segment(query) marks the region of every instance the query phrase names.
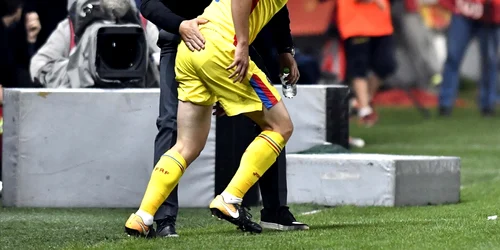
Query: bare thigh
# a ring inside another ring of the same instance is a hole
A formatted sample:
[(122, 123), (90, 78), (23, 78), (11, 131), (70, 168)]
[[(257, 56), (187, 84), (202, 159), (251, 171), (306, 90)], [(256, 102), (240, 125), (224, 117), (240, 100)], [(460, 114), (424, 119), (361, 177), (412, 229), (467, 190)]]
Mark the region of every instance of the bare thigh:
[(181, 154), (189, 166), (200, 154), (204, 147), (210, 130), (212, 105), (206, 106), (198, 105), (188, 102), (179, 101), (177, 120), (177, 131), (178, 129), (177, 141), (173, 149)]

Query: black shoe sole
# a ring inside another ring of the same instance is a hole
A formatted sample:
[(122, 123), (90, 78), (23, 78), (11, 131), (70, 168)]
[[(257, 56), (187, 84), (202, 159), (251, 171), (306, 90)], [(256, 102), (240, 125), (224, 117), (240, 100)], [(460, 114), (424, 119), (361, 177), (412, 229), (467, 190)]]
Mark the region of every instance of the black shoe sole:
[(179, 237), (179, 234), (175, 233), (177, 232), (172, 232), (164, 233), (160, 230), (158, 231), (156, 231), (155, 237), (171, 238), (175, 237)]
[(244, 222), (237, 219), (235, 219), (224, 214), (219, 210), (215, 208), (210, 208), (212, 215), (212, 216), (216, 217), (220, 219), (223, 219), (239, 227), (236, 229), (238, 229), (244, 232), (258, 233), (262, 233), (262, 229), (259, 224), (254, 223), (258, 226), (258, 228), (254, 226), (253, 227), (249, 225)]
[(165, 235), (156, 235), (156, 237), (167, 238), (177, 238), (180, 236), (177, 234), (167, 234)]
[[(125, 234), (126, 232), (129, 236), (138, 237), (144, 237), (140, 232), (136, 230), (135, 230), (125, 227)], [(151, 229), (147, 236), (145, 236), (145, 238), (154, 238), (155, 236), (155, 232), (153, 228), (151, 228)]]
[(305, 224), (287, 225), (289, 226), (276, 223), (265, 222), (261, 221), (261, 224), (262, 228), (271, 230), (284, 231), (303, 230), (309, 230), (309, 226)]

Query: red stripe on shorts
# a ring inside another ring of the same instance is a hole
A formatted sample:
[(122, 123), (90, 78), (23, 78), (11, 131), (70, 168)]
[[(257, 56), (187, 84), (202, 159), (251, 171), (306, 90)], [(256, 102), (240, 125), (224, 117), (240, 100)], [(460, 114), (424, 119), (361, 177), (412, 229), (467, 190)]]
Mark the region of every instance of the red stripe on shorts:
[(253, 73), (252, 78), (261, 90), (262, 92), (265, 96), (271, 102), (272, 106), (273, 106), (278, 103), (278, 101), (277, 99), (265, 83), (261, 80), (259, 76)]

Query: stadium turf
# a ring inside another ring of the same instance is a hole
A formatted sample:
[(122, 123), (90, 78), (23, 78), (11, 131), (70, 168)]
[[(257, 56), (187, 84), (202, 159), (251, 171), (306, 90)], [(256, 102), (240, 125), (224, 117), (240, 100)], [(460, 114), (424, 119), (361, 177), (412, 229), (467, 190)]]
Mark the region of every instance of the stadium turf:
[[(393, 208), (371, 207), (367, 208), (347, 207), (328, 208), (312, 205), (291, 206), (300, 221), (308, 222), (312, 228), (308, 231), (292, 232), (265, 232), (260, 235), (245, 235), (227, 223), (218, 221), (209, 216), (209, 209), (181, 209), (178, 224), (179, 238), (158, 239), (150, 240), (129, 238), (123, 234), (123, 224), (133, 209), (32, 209), (0, 208), (0, 249), (128, 249), (319, 249), (500, 249), (500, 223), (496, 220), (487, 220), (488, 216), (500, 214), (500, 118), (481, 118), (475, 108), (457, 111), (452, 118), (423, 120), (414, 109), (382, 109), (380, 124), (368, 130), (352, 126), (352, 135), (364, 138), (368, 146), (357, 152), (370, 152), (400, 154), (455, 155), (462, 157), (462, 180), (461, 203), (456, 205)], [(321, 210), (317, 213), (307, 215), (300, 214), (315, 210)], [(258, 208), (251, 210), (258, 219)]]

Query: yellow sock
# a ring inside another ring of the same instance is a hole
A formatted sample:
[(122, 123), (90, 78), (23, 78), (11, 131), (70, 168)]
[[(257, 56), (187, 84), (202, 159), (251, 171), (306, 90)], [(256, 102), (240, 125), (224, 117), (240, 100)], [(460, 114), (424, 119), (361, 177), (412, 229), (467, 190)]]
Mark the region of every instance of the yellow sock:
[(269, 168), (276, 160), (281, 151), (285, 145), (284, 138), (279, 133), (271, 131), (263, 131), (248, 147), (242, 157), (238, 170), (225, 190), (225, 191), (241, 199), (248, 191)]
[(166, 199), (171, 192), (178, 183), (187, 166), (185, 160), (177, 151), (169, 150), (164, 154), (156, 165), (151, 176), (149, 183), (139, 209), (153, 216), (161, 205)]

